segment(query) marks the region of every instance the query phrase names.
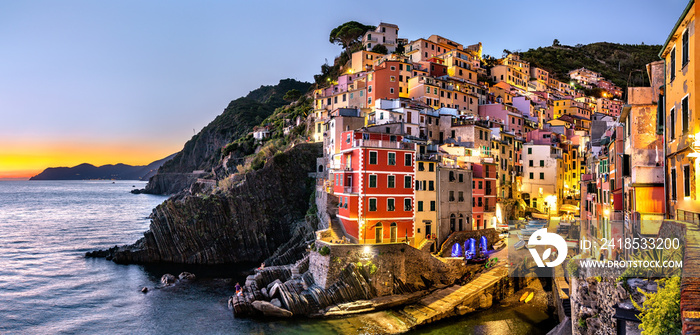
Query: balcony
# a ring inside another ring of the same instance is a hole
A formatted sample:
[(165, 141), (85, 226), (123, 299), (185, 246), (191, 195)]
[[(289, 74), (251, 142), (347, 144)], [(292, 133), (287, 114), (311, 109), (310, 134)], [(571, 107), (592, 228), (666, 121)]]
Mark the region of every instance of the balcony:
[(343, 188), (344, 192), (344, 193), (349, 194), (353, 193), (352, 187), (351, 186), (347, 186)]
[(398, 141), (384, 140), (374, 140), (358, 139), (353, 142), (353, 147), (369, 147), (382, 148), (395, 149), (399, 149), (414, 150), (414, 143), (406, 143)]
[(435, 153), (431, 154), (418, 154), (417, 156), (417, 160), (432, 161), (438, 161), (440, 160), (438, 155), (436, 154), (438, 153)]
[(378, 38), (374, 37), (375, 38), (369, 38), (365, 41), (370, 42), (378, 42)]

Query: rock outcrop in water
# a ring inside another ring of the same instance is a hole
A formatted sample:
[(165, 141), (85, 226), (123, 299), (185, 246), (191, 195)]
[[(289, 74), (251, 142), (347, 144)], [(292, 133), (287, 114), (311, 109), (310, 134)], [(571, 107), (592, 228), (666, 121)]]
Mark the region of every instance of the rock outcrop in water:
[(315, 180), (309, 177), (309, 173), (314, 171), (316, 159), (321, 153), (321, 144), (299, 144), (283, 153), (278, 153), (268, 161), (262, 169), (247, 173), (242, 181), (228, 190), (221, 190), (201, 196), (180, 194), (171, 198), (154, 209), (150, 229), (144, 233), (144, 237), (133, 245), (89, 253), (85, 256), (107, 257), (118, 263), (152, 263), (161, 262), (209, 265), (260, 262), (274, 255), (268, 262), (274, 264), (293, 262), (300, 258), (304, 247), (313, 237), (315, 221), (313, 214), (307, 221), (306, 214), (314, 187)]

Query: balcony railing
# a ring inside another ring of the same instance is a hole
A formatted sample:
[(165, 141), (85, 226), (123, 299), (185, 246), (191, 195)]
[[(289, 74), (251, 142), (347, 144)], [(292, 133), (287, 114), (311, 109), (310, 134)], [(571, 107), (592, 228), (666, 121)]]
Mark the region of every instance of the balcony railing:
[(406, 143), (398, 141), (384, 140), (371, 140), (359, 139), (354, 141), (353, 147), (373, 147), (382, 148), (397, 149), (401, 149), (414, 150), (414, 143)]
[(436, 154), (419, 154), (417, 158), (419, 160), (426, 160), (435, 161), (439, 161), (439, 156)]

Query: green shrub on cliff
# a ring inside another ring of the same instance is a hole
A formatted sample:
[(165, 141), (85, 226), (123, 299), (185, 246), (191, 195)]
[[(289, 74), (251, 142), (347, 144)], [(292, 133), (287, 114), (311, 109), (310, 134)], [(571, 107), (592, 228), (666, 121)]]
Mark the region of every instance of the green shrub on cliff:
[(567, 271), (570, 277), (579, 277), (580, 272), (580, 268), (578, 262), (578, 260), (572, 258), (568, 260), (567, 267)]
[(330, 254), (330, 250), (328, 246), (324, 246), (319, 250), (319, 254), (323, 256), (329, 255)]
[(634, 306), (641, 311), (639, 317), (642, 322), (639, 326), (643, 335), (658, 334), (681, 334), (682, 328), (680, 314), (680, 277), (673, 277), (664, 279), (658, 281), (659, 289), (657, 293), (646, 293), (638, 289), (646, 298), (642, 306), (633, 301)]

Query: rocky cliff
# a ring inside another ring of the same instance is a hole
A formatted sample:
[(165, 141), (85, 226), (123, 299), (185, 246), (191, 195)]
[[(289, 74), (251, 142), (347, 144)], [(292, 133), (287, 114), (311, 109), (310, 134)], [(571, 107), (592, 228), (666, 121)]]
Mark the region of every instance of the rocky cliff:
[[(247, 173), (243, 180), (225, 190), (218, 189), (213, 192), (198, 196), (184, 194), (176, 195), (154, 209), (150, 228), (138, 242), (132, 245), (87, 254), (87, 256), (107, 257), (118, 263), (146, 263), (163, 262), (212, 265), (262, 261), (274, 254), (281, 258), (280, 262), (295, 262), (302, 253), (288, 253), (287, 250), (296, 250), (313, 238), (315, 220), (305, 220), (315, 180), (308, 177), (308, 173), (314, 171), (316, 159), (321, 153), (321, 144), (299, 144), (285, 152), (276, 154), (267, 161), (262, 169)], [(281, 246), (284, 250), (277, 251)]]
[(301, 92), (306, 92), (311, 84), (290, 79), (285, 79), (273, 86), (263, 86), (250, 92), (247, 96), (231, 101), (224, 111), (185, 144), (183, 149), (161, 167), (156, 175), (151, 178), (143, 193), (160, 194), (174, 194), (188, 188), (195, 179), (191, 178), (191, 173), (196, 170), (203, 170), (209, 172), (218, 164), (221, 157), (222, 147), (236, 139), (251, 132), (253, 127), (259, 124), (273, 113), (275, 109), (289, 103), (282, 98), (287, 91), (295, 89)]

